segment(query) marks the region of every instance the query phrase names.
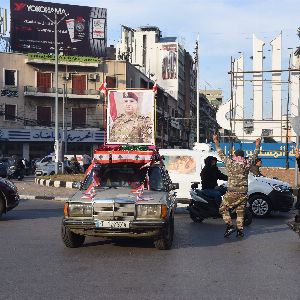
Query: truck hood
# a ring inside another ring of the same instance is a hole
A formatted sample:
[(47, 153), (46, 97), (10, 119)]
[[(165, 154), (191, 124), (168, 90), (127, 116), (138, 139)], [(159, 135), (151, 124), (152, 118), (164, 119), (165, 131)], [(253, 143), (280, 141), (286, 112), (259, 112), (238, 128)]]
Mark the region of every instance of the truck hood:
[(137, 202), (139, 203), (160, 204), (165, 204), (167, 200), (168, 193), (163, 191), (151, 191), (145, 190), (139, 197), (137, 193), (133, 193), (131, 188), (121, 187), (123, 188), (114, 188), (96, 189), (95, 195), (92, 197), (85, 193), (85, 191), (79, 191), (69, 200), (72, 202), (79, 202), (77, 201), (84, 202), (110, 202), (114, 201), (115, 202), (122, 203), (133, 204)]

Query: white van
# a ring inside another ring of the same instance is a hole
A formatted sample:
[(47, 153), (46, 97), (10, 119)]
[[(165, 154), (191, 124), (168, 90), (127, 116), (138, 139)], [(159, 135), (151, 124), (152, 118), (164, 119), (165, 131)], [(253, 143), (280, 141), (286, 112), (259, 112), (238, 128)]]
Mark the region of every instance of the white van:
[[(193, 150), (187, 149), (160, 149), (159, 153), (165, 157), (164, 162), (171, 178), (172, 182), (179, 184), (179, 189), (176, 190), (177, 194), (177, 200), (182, 203), (188, 203), (190, 198), (191, 182), (201, 182), (200, 173), (205, 164), (204, 163), (204, 159), (208, 156), (215, 156), (220, 161), (218, 154), (208, 144), (198, 144)], [(293, 207), (294, 199), (291, 186), (287, 183), (277, 179), (260, 176), (261, 177), (253, 176), (250, 172), (248, 182), (249, 187), (248, 192), (249, 197), (248, 200), (252, 212), (255, 216), (262, 217), (269, 215), (271, 211), (280, 211), (287, 212)], [(201, 183), (198, 188), (201, 189)]]

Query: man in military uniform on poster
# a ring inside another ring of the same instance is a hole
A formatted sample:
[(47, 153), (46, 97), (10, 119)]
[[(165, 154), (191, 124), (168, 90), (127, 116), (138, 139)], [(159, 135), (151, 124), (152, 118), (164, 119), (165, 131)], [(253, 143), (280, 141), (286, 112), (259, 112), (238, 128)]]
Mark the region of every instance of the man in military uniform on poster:
[[(223, 237), (229, 237), (232, 233), (236, 231), (236, 237), (243, 237), (244, 235), (243, 231), (244, 211), (248, 196), (247, 197), (248, 189), (248, 177), (251, 166), (255, 163), (258, 153), (260, 146), (261, 140), (259, 139), (256, 140), (256, 147), (252, 157), (248, 159), (244, 157), (244, 151), (240, 149), (235, 151), (232, 159), (226, 156), (222, 150), (219, 144), (218, 135), (213, 135), (213, 141), (216, 147), (217, 152), (221, 159), (224, 163), (228, 174), (228, 188), (226, 194), (224, 195), (222, 203), (220, 208), (220, 212), (227, 226)], [(236, 222), (236, 226), (233, 225), (229, 210), (233, 210), (231, 209), (235, 209), (237, 216)]]
[(111, 128), (109, 138), (109, 142), (120, 143), (142, 143), (151, 144), (152, 140), (153, 125), (153, 121), (147, 116), (142, 115), (138, 114), (138, 107), (139, 99), (136, 93), (132, 92), (124, 92), (122, 96), (123, 96), (124, 113), (123, 113), (116, 118)]

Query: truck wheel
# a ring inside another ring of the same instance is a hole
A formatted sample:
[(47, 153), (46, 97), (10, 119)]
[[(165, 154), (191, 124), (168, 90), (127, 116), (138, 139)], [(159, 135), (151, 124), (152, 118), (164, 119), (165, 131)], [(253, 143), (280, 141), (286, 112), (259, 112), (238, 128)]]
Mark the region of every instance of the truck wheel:
[(266, 217), (270, 215), (271, 209), (270, 201), (266, 196), (262, 195), (255, 195), (251, 197), (250, 196), (249, 202), (250, 206), (250, 210), (253, 216), (260, 218)]
[(0, 197), (0, 219), (2, 215), (5, 211), (5, 203), (2, 197)]
[(82, 246), (85, 240), (85, 236), (73, 233), (72, 231), (63, 225), (62, 225), (61, 229), (61, 233), (62, 239), (66, 247), (71, 248), (76, 248)]
[(174, 232), (174, 218), (171, 218), (169, 221), (167, 226), (162, 232), (160, 239), (155, 240), (154, 243), (155, 247), (160, 250), (168, 250), (171, 248), (173, 240)]

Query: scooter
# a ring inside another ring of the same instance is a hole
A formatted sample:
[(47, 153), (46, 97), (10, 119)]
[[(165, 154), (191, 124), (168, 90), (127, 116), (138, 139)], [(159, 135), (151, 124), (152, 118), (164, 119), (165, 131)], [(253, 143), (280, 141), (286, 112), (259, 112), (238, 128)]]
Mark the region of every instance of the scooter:
[[(193, 182), (191, 186), (190, 194), (192, 198), (189, 205), (187, 209), (189, 212), (191, 218), (194, 222), (199, 223), (208, 218), (221, 218), (221, 214), (219, 212), (219, 207), (213, 198), (208, 197), (203, 191), (198, 189), (199, 182)], [(252, 223), (252, 214), (249, 208), (249, 205), (247, 201), (244, 213), (244, 225), (247, 226)], [(226, 185), (222, 185), (217, 188), (221, 193), (222, 197), (226, 193), (227, 189)], [(231, 217), (233, 218), (237, 217), (234, 209), (231, 209), (230, 212)]]
[(7, 171), (7, 175), (8, 179), (18, 179), (16, 180), (21, 181), (24, 177), (24, 170), (16, 167), (16, 166), (13, 165), (9, 167)]

